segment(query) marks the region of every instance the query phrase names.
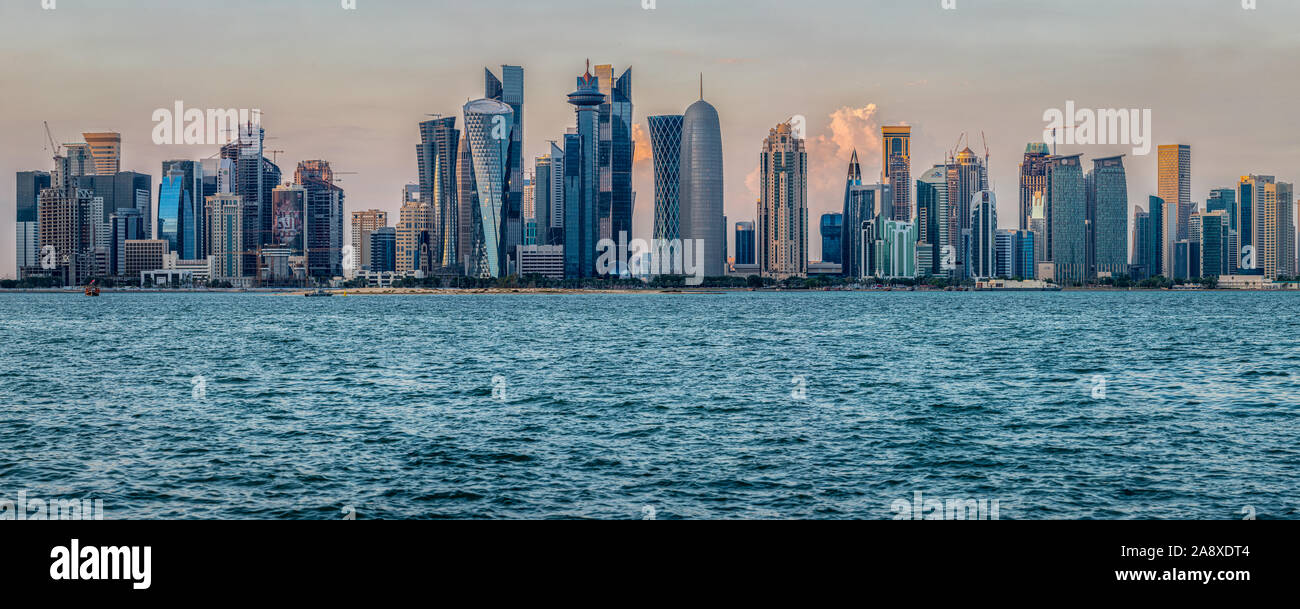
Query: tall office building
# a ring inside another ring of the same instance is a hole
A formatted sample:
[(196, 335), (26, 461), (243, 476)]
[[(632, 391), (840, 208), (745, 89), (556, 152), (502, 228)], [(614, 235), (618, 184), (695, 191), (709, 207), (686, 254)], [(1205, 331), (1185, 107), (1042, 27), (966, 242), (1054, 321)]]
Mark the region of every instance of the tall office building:
[[(421, 243), (431, 243), (430, 235), (433, 225), (433, 213), (428, 203), (415, 193), (405, 191), (395, 231), (396, 245), (396, 271), (404, 273), (417, 271), (424, 272), (429, 270), (424, 265), (424, 258), (421, 254)], [(472, 220), (464, 226), (473, 227), (472, 216), (468, 217)], [(472, 197), (461, 201), (475, 201), (477, 197)], [(464, 157), (461, 162), (468, 163), (468, 158)], [(471, 232), (465, 231), (464, 236), (469, 237)], [(477, 214), (477, 210), (472, 211)]]
[[(1248, 247), (1255, 251), (1258, 200), (1261, 196), (1262, 187), (1272, 181), (1272, 177), (1249, 175), (1240, 177), (1237, 189), (1236, 210), (1232, 219), (1236, 222), (1230, 227), (1237, 231), (1239, 251), (1244, 254)], [(1249, 268), (1242, 268), (1245, 274), (1252, 274), (1258, 267), (1253, 265)]]
[(202, 247), (204, 213), (201, 191), (202, 185), (202, 165), (194, 161), (165, 161), (163, 165), (163, 178), (159, 190), (157, 214), (157, 237), (168, 242), (169, 251), (177, 253), (180, 259), (193, 260), (201, 257)]
[(1199, 265), (1202, 277), (1209, 277), (1227, 274), (1226, 268), (1229, 230), (1227, 212), (1224, 208), (1198, 214), (1197, 219), (1199, 225), (1200, 257)]
[(773, 127), (764, 142), (761, 158), (761, 198), (758, 211), (758, 263), (762, 274), (781, 278), (807, 275), (807, 156), (804, 140), (794, 133), (790, 122), (786, 121)]
[(1136, 206), (1134, 210), (1134, 218), (1132, 230), (1132, 250), (1130, 260), (1130, 275), (1135, 280), (1142, 280), (1150, 277), (1150, 259), (1151, 245), (1147, 242), (1151, 235), (1150, 214), (1140, 206)]
[(1157, 150), (1158, 158), (1158, 196), (1172, 206), (1170, 210), (1173, 214), (1166, 219), (1167, 227), (1167, 237), (1171, 243), (1188, 238), (1188, 223), (1193, 207), (1191, 200), (1191, 147), (1186, 145), (1160, 145)]
[(270, 244), (273, 235), (272, 218), (272, 195), (274, 188), (281, 183), (281, 170), (275, 163), (263, 156), (264, 150), (265, 131), (259, 123), (249, 122), (239, 126), (239, 137), (221, 148), (221, 158), (229, 162), (229, 177), (219, 176), (219, 192), (237, 195), (245, 207), (242, 217), (244, 225), (241, 235), (244, 240), (244, 246), (242, 251), (243, 277), (258, 277), (259, 251), (262, 245)]
[(866, 222), (870, 236), (870, 254), (871, 270), (869, 275), (878, 278), (913, 278), (917, 276), (915, 246), (919, 237), (916, 222), (894, 220), (881, 216)]
[(1166, 257), (1168, 251), (1166, 247), (1167, 237), (1165, 232), (1167, 228), (1166, 219), (1170, 205), (1159, 197), (1149, 195), (1148, 208), (1148, 230), (1145, 242), (1145, 250), (1142, 254), (1142, 264), (1145, 268), (1147, 277), (1163, 276), (1167, 278), (1172, 277), (1172, 264)]
[(1091, 248), (1094, 273), (1099, 276), (1116, 276), (1128, 273), (1128, 206), (1126, 174), (1122, 155), (1110, 157), (1094, 159), (1090, 185), (1094, 211), (1090, 225), (1093, 243)]
[(396, 268), (396, 232), (394, 228), (386, 226), (378, 226), (364, 236), (365, 250), (371, 256), (367, 262), (367, 270), (378, 272), (394, 272)]
[[(514, 214), (518, 237), (512, 240), (509, 236), (512, 202), (522, 205), (522, 183), (518, 199), (513, 199), (514, 193), (510, 191), (511, 161), (513, 135), (510, 130), (515, 123), (514, 112), (510, 105), (493, 99), (479, 99), (464, 105), (465, 126), (474, 181), (477, 191), (478, 208), (471, 221), (471, 276), (483, 278), (503, 277), (511, 273), (507, 252), (514, 252), (513, 246), (522, 243), (522, 227), (518, 226), (518, 214)], [(421, 192), (422, 198), (427, 198), (427, 193)]]
[(1047, 171), (1047, 200), (1049, 241), (1048, 252), (1054, 267), (1054, 277), (1057, 284), (1066, 285), (1087, 281), (1088, 262), (1087, 255), (1086, 195), (1080, 155), (1049, 156)]
[(97, 170), (91, 150), (88, 144), (81, 142), (63, 144), (63, 153), (59, 163), (62, 167), (56, 168), (56, 172), (62, 176), (62, 180), (58, 179), (54, 180), (56, 187), (60, 184), (66, 184), (68, 180), (85, 176), (93, 176), (97, 174)]
[[(467, 131), (463, 131), (458, 147), (457, 164), (458, 207), (457, 256), (458, 266), (462, 274), (470, 273), (474, 234), (473, 223), (479, 212), (478, 207), (477, 187), (475, 183), (471, 151)], [(399, 243), (398, 264), (399, 271), (403, 270), (402, 259), (402, 233), (399, 227), (398, 234)], [(413, 200), (408, 194), (404, 199), (404, 204)]]
[(892, 203), (893, 219), (903, 221), (912, 220), (910, 162), (910, 144), (911, 126), (882, 126), (882, 182), (891, 185), (893, 199)]
[(213, 280), (224, 280), (239, 279), (251, 276), (245, 272), (247, 267), (243, 263), (245, 243), (243, 232), (246, 225), (244, 214), (249, 208), (244, 204), (239, 196), (231, 193), (220, 193), (208, 197), (206, 201), (207, 229), (211, 260), (210, 266)]
[(1036, 196), (1040, 196), (1044, 193), (1046, 184), (1046, 161), (1050, 153), (1048, 145), (1040, 141), (1029, 143), (1026, 147), (1022, 161), (1019, 166), (1019, 229), (1029, 229), (1029, 222), (1031, 215), (1031, 208)]
[(454, 267), (459, 257), (457, 251), (458, 214), (457, 161), (460, 132), (455, 127), (456, 117), (441, 117), (419, 123), (420, 142), (417, 146), (417, 161), (421, 199), (428, 203), (432, 218), (430, 254), (435, 267)]
[(867, 195), (860, 189), (862, 182), (861, 168), (855, 147), (848, 162), (842, 213), (841, 266), (843, 275), (850, 277), (858, 277), (862, 275), (863, 270), (860, 264), (862, 245), (863, 222), (875, 216), (874, 202), (869, 208), (864, 200)]
[(1294, 184), (1285, 182), (1277, 182), (1276, 189), (1277, 212), (1274, 223), (1276, 236), (1276, 276), (1294, 277), (1298, 274), (1297, 263), (1296, 226), (1295, 224), (1296, 212)]
[(305, 189), (305, 201), (303, 231), (307, 275), (311, 277), (328, 278), (342, 276), (342, 255), (344, 228), (344, 190), (334, 183), (332, 170), (327, 160), (306, 160), (298, 163), (293, 182)]
[(826, 213), (821, 216), (820, 226), (821, 246), (821, 262), (840, 264), (842, 251), (843, 219), (843, 213)]
[(62, 188), (52, 187), (41, 191), (38, 204), (38, 238), (42, 249), (48, 247), (52, 248), (55, 272), (64, 285), (81, 285), (92, 276), (96, 266), (92, 257), (95, 241), (93, 215), (98, 212), (94, 206), (94, 198), (90, 190), (74, 187)]
[(288, 250), (289, 255), (300, 256), (306, 254), (304, 228), (307, 209), (307, 188), (298, 184), (285, 184), (275, 187), (272, 192), (273, 228), (271, 245)]
[[(507, 271), (510, 264), (508, 258), (515, 255), (517, 245), (522, 244), (523, 137), (524, 131), (524, 70), (521, 66), (501, 65), (501, 78), (496, 77), (489, 69), (485, 68), (485, 99), (501, 102), (510, 108), (505, 141), (501, 142), (501, 167), (500, 206), (499, 253), (491, 254), (490, 258), (500, 258), (499, 271)], [(478, 254), (471, 254), (471, 260), (482, 261)], [(477, 153), (471, 136), (471, 154)], [(475, 233), (474, 238), (482, 237), (481, 233)], [(429, 198), (428, 193), (422, 193), (425, 198)], [(479, 209), (485, 204), (480, 200)], [(466, 118), (466, 130), (470, 129)], [(478, 185), (479, 193), (484, 188)]]
[(154, 231), (152, 207), (152, 179), (150, 175), (133, 172), (119, 172), (115, 174), (103, 175), (93, 174), (74, 177), (72, 182), (76, 187), (90, 191), (91, 197), (102, 199), (102, 216), (87, 219), (100, 225), (106, 225), (109, 215), (118, 210), (129, 207), (139, 209), (145, 219), (145, 232), (151, 239)]
[(948, 160), (947, 169), (949, 210), (948, 217), (948, 241), (956, 258), (956, 268), (953, 272), (955, 277), (961, 278), (968, 275), (962, 239), (963, 231), (969, 230), (971, 204), (978, 193), (988, 189), (987, 165), (967, 147)]
[(600, 92), (605, 96), (599, 110), (599, 140), (598, 153), (600, 198), (598, 205), (600, 217), (601, 237), (618, 240), (620, 232), (626, 232), (631, 239), (634, 197), (632, 190), (632, 168), (634, 152), (632, 139), (633, 113), (631, 68), (626, 69), (615, 81), (612, 65), (602, 64), (594, 67)]
[[(1216, 211), (1225, 211), (1225, 217), (1231, 221), (1236, 210), (1236, 191), (1232, 188), (1216, 188), (1211, 190), (1206, 203), (1206, 210), (1211, 212)], [(1235, 230), (1235, 222), (1229, 225), (1229, 228)]]
[(967, 274), (975, 278), (988, 278), (997, 277), (997, 207), (995, 194), (986, 190), (977, 193), (971, 203), (971, 217), (969, 222), (971, 239), (968, 257), (969, 263)]
[(654, 171), (654, 215), (653, 238), (667, 240), (680, 239), (680, 168), (683, 115), (662, 115), (648, 117), (648, 123)]
[(125, 208), (114, 213), (110, 216), (110, 227), (108, 275), (118, 277), (126, 275), (126, 242), (130, 240), (144, 240), (144, 220), (140, 211), (134, 208)]
[(534, 187), (534, 203), (537, 226), (537, 244), (551, 246), (563, 243), (564, 158), (563, 150), (552, 141), (550, 153), (537, 158), (535, 162)]
[[(353, 268), (363, 270), (378, 270), (372, 262), (373, 254), (371, 248), (370, 234), (377, 230), (388, 226), (388, 216), (387, 212), (375, 209), (369, 210), (353, 211), (351, 222), (351, 242), (353, 246), (354, 263)], [(387, 270), (396, 271), (396, 231), (392, 231), (393, 239), (394, 257), (393, 268)]]
[(948, 241), (948, 194), (947, 169), (946, 165), (936, 165), (921, 174), (915, 183), (918, 230), (920, 235), (918, 250), (922, 255), (928, 254), (931, 266), (921, 271), (927, 275), (937, 275), (941, 273), (942, 255), (946, 247), (951, 245)]
[(755, 246), (756, 242), (756, 230), (753, 222), (744, 221), (735, 223), (735, 265), (751, 265), (756, 264)]
[[(720, 276), (724, 274), (726, 230), (724, 218), (723, 189), (724, 168), (719, 116), (715, 107), (704, 100), (701, 83), (700, 99), (687, 108), (683, 118), (679, 167), (680, 175), (679, 203), (681, 238), (703, 242), (704, 258), (702, 262), (705, 276)], [(763, 243), (759, 242), (757, 252), (761, 262)], [(760, 222), (758, 229), (760, 236), (763, 229)]]
[(565, 278), (591, 277), (596, 275), (595, 260), (595, 248), (600, 237), (598, 171), (599, 107), (603, 104), (605, 96), (600, 92), (598, 80), (587, 70), (577, 81), (577, 88), (567, 96), (568, 102), (575, 107), (576, 127), (564, 135), (565, 184), (564, 241)]
[(1030, 207), (1029, 230), (1033, 235), (1033, 262), (1036, 273), (1037, 264), (1048, 259), (1047, 250), (1047, 224), (1045, 191), (1035, 195)]
[(21, 171), (16, 173), (16, 248), (15, 267), (20, 278), (24, 276), (24, 269), (39, 267), (39, 252), (38, 203), (42, 189), (51, 188), (51, 175), (47, 171)]
[(82, 135), (88, 147), (95, 167), (94, 173), (98, 175), (113, 175), (121, 171), (120, 167), (121, 143), (121, 134), (116, 132), (89, 132)]

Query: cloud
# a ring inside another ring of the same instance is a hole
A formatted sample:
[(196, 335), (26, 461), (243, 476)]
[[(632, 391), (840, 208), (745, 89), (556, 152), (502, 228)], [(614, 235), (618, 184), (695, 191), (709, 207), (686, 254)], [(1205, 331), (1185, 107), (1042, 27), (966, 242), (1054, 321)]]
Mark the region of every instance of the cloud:
[(874, 182), (872, 168), (879, 166), (881, 143), (879, 132), (880, 127), (876, 119), (877, 106), (873, 103), (857, 108), (845, 106), (831, 112), (826, 132), (807, 140), (809, 176), (809, 195), (810, 217), (814, 217), (812, 212), (834, 211), (840, 206), (848, 164), (853, 151), (857, 150), (865, 181)]
[(652, 150), (647, 129), (639, 123), (632, 124), (632, 137), (634, 148), (634, 157), (633, 159), (634, 165), (652, 160)]

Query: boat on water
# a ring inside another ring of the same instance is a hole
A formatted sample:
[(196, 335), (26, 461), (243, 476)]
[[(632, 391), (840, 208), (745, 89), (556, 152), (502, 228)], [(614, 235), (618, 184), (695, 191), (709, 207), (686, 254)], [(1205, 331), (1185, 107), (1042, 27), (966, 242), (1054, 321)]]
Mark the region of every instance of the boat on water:
[(84, 291), (85, 296), (99, 297), (100, 295), (101, 288), (97, 285), (97, 280), (91, 280), (91, 282), (85, 286)]
[(318, 289), (313, 292), (309, 292), (304, 295), (307, 297), (331, 297), (335, 294), (329, 292), (322, 289)]

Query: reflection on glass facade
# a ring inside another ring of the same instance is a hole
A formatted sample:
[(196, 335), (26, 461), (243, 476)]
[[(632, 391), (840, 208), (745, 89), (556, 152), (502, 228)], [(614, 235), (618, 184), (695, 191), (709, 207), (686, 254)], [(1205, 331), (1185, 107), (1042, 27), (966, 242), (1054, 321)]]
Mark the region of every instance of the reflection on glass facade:
[(1062, 286), (1085, 282), (1088, 270), (1086, 210), (1086, 195), (1080, 155), (1050, 157), (1047, 172), (1047, 183), (1051, 258), (1055, 268), (1055, 281)]
[(507, 243), (506, 190), (508, 183), (508, 162), (512, 139), (513, 111), (509, 105), (496, 100), (480, 99), (468, 103), (463, 108), (474, 182), (477, 189), (477, 212), (471, 220), (472, 239), (470, 257), (471, 267), (469, 275), (482, 278), (505, 276), (508, 272), (505, 247)]
[(599, 167), (597, 154), (599, 121), (599, 108), (606, 97), (599, 90), (597, 79), (589, 71), (577, 78), (577, 89), (568, 95), (568, 102), (576, 108), (576, 132), (564, 135), (564, 258), (566, 279), (595, 276), (595, 248), (600, 235), (598, 210), (599, 184), (597, 178)]
[(632, 139), (633, 107), (631, 100), (632, 77), (630, 68), (614, 81), (612, 65), (596, 65), (595, 72), (601, 94), (605, 96), (599, 110), (599, 145), (598, 154), (600, 190), (599, 206), (601, 238), (617, 239), (620, 232), (626, 232), (631, 237), (632, 201), (632, 168), (634, 148)]
[(501, 65), (501, 79), (485, 68), (485, 99), (498, 101), (507, 105), (512, 111), (507, 141), (507, 150), (503, 155), (503, 167), (504, 175), (501, 207), (502, 219), (501, 249), (508, 255), (513, 255), (516, 246), (522, 242), (523, 141), (524, 70), (521, 66)]
[(177, 252), (183, 260), (195, 259), (195, 223), (194, 194), (191, 182), (187, 184), (185, 172), (176, 166), (172, 166), (164, 175), (160, 189), (157, 216), (158, 233), (157, 238), (168, 242), (169, 251)]
[(680, 161), (681, 131), (684, 116), (679, 115), (649, 116), (648, 121), (654, 171), (654, 218), (653, 239), (680, 239)]
[(1094, 204), (1093, 222), (1091, 226), (1094, 243), (1092, 248), (1095, 273), (1100, 274), (1109, 273), (1112, 277), (1127, 273), (1128, 235), (1127, 225), (1128, 207), (1126, 174), (1122, 155), (1094, 160), (1091, 184)]
[(841, 260), (843, 215), (839, 213), (828, 213), (821, 216), (820, 230), (822, 253), (822, 262), (839, 264)]

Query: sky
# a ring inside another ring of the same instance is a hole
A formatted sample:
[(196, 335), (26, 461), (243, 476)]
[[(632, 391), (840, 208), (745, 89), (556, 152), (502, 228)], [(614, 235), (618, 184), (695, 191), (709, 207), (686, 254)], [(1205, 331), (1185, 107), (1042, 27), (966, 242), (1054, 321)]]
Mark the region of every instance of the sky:
[(912, 125), (912, 176), (943, 160), (964, 132), (976, 153), (988, 154), (1001, 227), (1017, 226), (1017, 166), (1027, 142), (1043, 139), (1044, 111), (1066, 107), (1151, 110), (1153, 145), (1147, 156), (1135, 156), (1131, 145), (1062, 145), (1058, 151), (1093, 158), (1126, 153), (1130, 207), (1155, 194), (1156, 144), (1192, 145), (1192, 198), (1202, 204), (1211, 187), (1233, 186), (1244, 173), (1275, 175), (1281, 181), (1299, 181), (1300, 1), (1258, 0), (1250, 11), (1238, 0), (357, 0), (351, 11), (337, 0), (55, 0), (51, 11), (38, 0), (2, 0), (0, 16), (0, 277), (14, 277), (15, 171), (51, 168), (42, 120), (60, 143), (78, 141), (83, 131), (114, 130), (123, 133), (123, 168), (153, 175), (155, 204), (162, 160), (211, 156), (216, 146), (154, 145), (152, 113), (180, 101), (188, 108), (257, 108), (287, 180), (300, 159), (326, 159), (341, 173), (347, 210), (382, 208), (395, 223), (403, 185), (416, 180), (417, 123), (430, 113), (460, 116), (463, 103), (483, 95), (483, 68), (520, 64), (525, 69), (525, 169), (575, 122), (566, 100), (586, 62), (632, 68), (637, 144), (634, 174), (636, 236), (650, 236), (653, 213), (652, 163), (645, 128), (647, 115), (680, 114), (698, 98), (701, 73), (705, 97), (720, 113), (724, 152), (725, 208), (729, 223), (754, 219), (759, 153), (770, 128), (793, 116), (805, 117), (809, 158), (809, 256), (820, 260), (819, 215), (840, 211), (848, 157), (857, 148), (868, 181), (880, 175), (879, 127), (890, 124)]

